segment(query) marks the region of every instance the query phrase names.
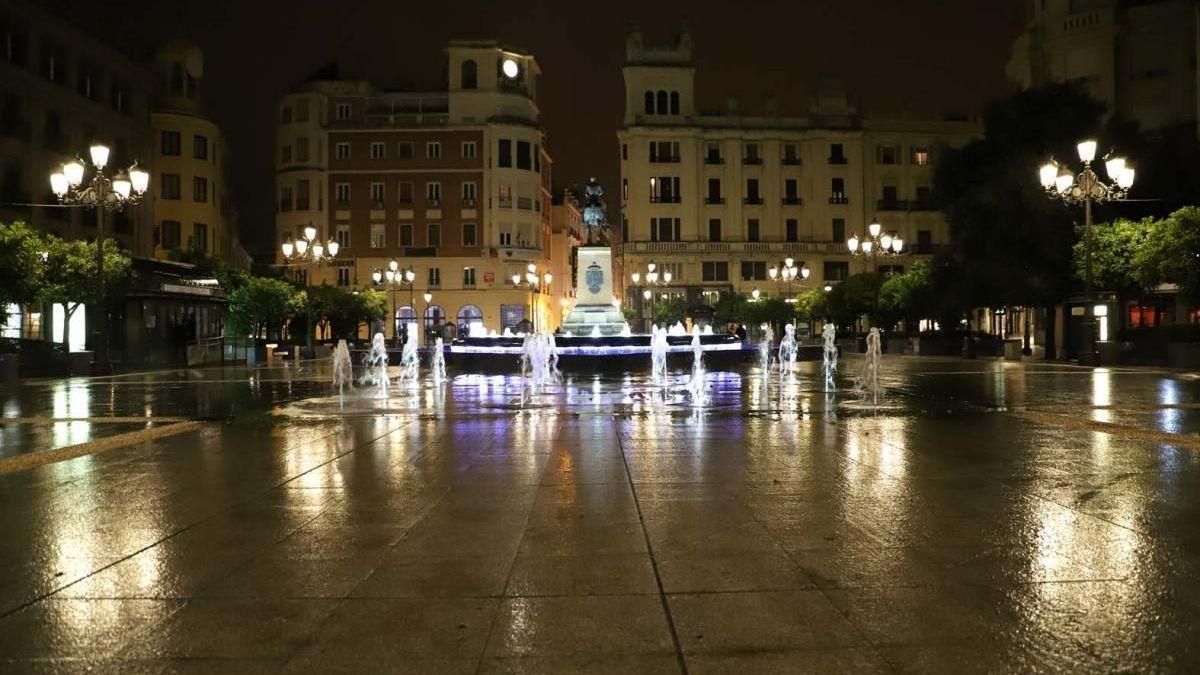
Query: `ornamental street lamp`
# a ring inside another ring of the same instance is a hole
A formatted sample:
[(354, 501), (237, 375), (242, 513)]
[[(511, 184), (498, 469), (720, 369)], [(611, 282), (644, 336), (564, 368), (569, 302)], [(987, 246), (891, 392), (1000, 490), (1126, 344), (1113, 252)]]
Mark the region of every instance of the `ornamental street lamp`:
[[(324, 243), (317, 238), (317, 229), (310, 223), (304, 228), (302, 238), (294, 239), (289, 235), (288, 239), (281, 244), (281, 252), (287, 266), (303, 265), (305, 269), (305, 285), (306, 291), (312, 287), (312, 271), (314, 267), (331, 262), (337, 255), (340, 245), (336, 240), (331, 239)], [(311, 353), (313, 347), (312, 300), (310, 293), (306, 305), (307, 327), (306, 346)]]
[[(659, 272), (658, 266), (653, 260), (647, 263), (645, 274), (635, 271), (630, 276), (635, 294), (638, 289), (642, 287), (641, 283), (644, 277), (646, 289), (642, 291), (643, 305), (644, 310), (645, 301), (649, 301), (651, 319), (654, 314), (654, 287), (667, 287), (671, 283), (673, 276), (671, 271), (665, 269)], [(639, 313), (644, 315), (644, 311)]]
[(96, 142), (89, 149), (92, 171), (91, 179), (85, 183), (86, 166), (81, 159), (71, 160), (50, 175), (51, 188), (60, 203), (94, 208), (96, 212), (96, 279), (100, 300), (92, 310), (93, 320), (90, 327), (93, 333), (94, 362), (102, 366), (108, 365), (108, 347), (106, 339), (108, 316), (104, 285), (104, 215), (106, 211), (119, 212), (141, 200), (149, 185), (149, 174), (134, 163), (127, 169), (110, 176), (105, 170), (110, 156), (110, 147)]
[(398, 345), (400, 341), (399, 330), (399, 323), (397, 319), (396, 292), (399, 287), (408, 286), (410, 290), (410, 307), (415, 311), (413, 304), (413, 292), (415, 273), (411, 267), (401, 270), (399, 261), (393, 258), (385, 268), (373, 270), (372, 279), (377, 286), (381, 286), (390, 290), (392, 303), (393, 342)]
[[(1098, 322), (1093, 301), (1092, 238), (1092, 204), (1123, 200), (1134, 182), (1135, 172), (1123, 157), (1110, 155), (1105, 158), (1105, 170), (1110, 181), (1102, 180), (1091, 167), (1097, 152), (1097, 140), (1089, 139), (1077, 143), (1077, 152), (1083, 168), (1076, 174), (1051, 159), (1039, 169), (1039, 179), (1048, 196), (1058, 199), (1069, 205), (1083, 205), (1085, 218), (1084, 228), (1086, 317), (1090, 327), (1084, 331), (1082, 348), (1094, 364), (1098, 363), (1096, 340)], [(1025, 344), (1028, 349), (1028, 331)]]
[(877, 268), (879, 256), (897, 256), (902, 254), (904, 241), (897, 233), (884, 232), (881, 224), (877, 221), (872, 221), (868, 226), (868, 237), (860, 238), (858, 234), (852, 234), (847, 240), (847, 246), (852, 256), (864, 256), (870, 258), (873, 272)]
[(510, 277), (515, 288), (528, 287), (530, 291), (530, 324), (532, 332), (536, 332), (536, 293), (541, 292), (549, 294), (553, 276), (549, 271), (539, 274), (537, 265), (533, 263), (528, 263), (525, 274), (515, 273)]
[[(431, 322), (432, 318), (429, 314), (429, 310), (433, 294), (428, 290), (422, 294), (425, 304), (425, 311), (423, 314), (424, 319), (423, 324), (427, 321)], [(430, 342), (429, 337), (430, 326), (424, 324), (425, 342), (428, 346)]]
[(802, 283), (811, 276), (811, 269), (802, 261), (800, 267), (797, 267), (793, 258), (787, 256), (780, 267), (773, 266), (767, 270), (768, 277), (777, 284), (787, 284), (787, 293), (790, 297), (791, 292), (791, 288), (797, 277), (800, 277)]

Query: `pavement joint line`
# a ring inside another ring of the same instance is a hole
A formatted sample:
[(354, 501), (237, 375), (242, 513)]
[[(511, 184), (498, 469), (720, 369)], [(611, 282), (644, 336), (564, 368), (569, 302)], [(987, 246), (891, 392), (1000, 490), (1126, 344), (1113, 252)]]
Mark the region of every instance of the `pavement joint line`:
[(658, 593), (674, 648), (676, 659), (682, 675), (687, 675), (688, 669), (686, 660), (665, 589), (660, 572), (658, 563), (646, 525), (637, 489), (637, 484), (633, 478), (629, 463), (621, 437), (621, 432), (617, 419), (613, 417), (614, 434), (617, 445), (617, 450), (620, 454), (638, 517), (658, 591)]
[(94, 417), (16, 417), (0, 418), (0, 426), (8, 424), (22, 424), (46, 426), (61, 423), (73, 423), (82, 422), (98, 424), (129, 424), (152, 423), (174, 423), (190, 421), (189, 418), (173, 416), (158, 417), (154, 416), (127, 416), (123, 417), (109, 416), (98, 416)]
[(40, 451), (29, 452), (0, 459), (0, 475), (17, 472), (88, 455), (97, 454), (199, 429), (204, 423), (197, 421), (184, 421), (103, 437), (81, 443)]
[(1200, 436), (1161, 432), (1130, 425), (1080, 418), (1073, 416), (1028, 410), (1012, 412), (1016, 416), (1047, 424), (1076, 429), (1090, 429), (1128, 438), (1169, 444), (1196, 450), (1200, 450)]

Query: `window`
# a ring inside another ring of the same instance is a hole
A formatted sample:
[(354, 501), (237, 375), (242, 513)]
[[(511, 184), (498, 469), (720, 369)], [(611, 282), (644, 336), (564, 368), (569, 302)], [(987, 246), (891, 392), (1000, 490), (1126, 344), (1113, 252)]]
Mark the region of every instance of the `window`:
[(473, 205), (475, 201), (477, 193), (476, 183), (472, 181), (466, 181), (462, 183), (462, 198), (465, 204), (469, 204)]
[(621, 160), (628, 160), (628, 145), (623, 143), (621, 146)]
[(500, 167), (512, 167), (512, 141), (509, 139), (499, 139), (498, 166)]
[(663, 176), (650, 178), (650, 203), (680, 203), (680, 177)]
[(291, 106), (283, 106), (280, 110), (280, 124), (286, 124), (291, 123), (293, 118), (293, 110)]
[(120, 113), (126, 114), (130, 113), (128, 87), (124, 83), (117, 81), (112, 81), (110, 89), (110, 104), (113, 110)]
[(193, 159), (208, 160), (209, 156), (208, 141), (208, 137), (201, 135), (193, 135)]
[(309, 139), (306, 137), (300, 137), (296, 139), (295, 148), (295, 152), (296, 160), (300, 162), (309, 162)]
[(650, 91), (646, 91), (644, 94), (644, 113), (648, 115), (655, 113), (655, 99), (654, 92)]
[(913, 146), (911, 149), (911, 164), (919, 166), (928, 166), (931, 162), (931, 154), (928, 146)]
[(785, 143), (783, 146), (783, 154), (782, 163), (786, 165), (798, 165), (800, 161), (797, 144), (793, 143)]
[(744, 164), (761, 164), (761, 159), (759, 145), (756, 143), (746, 143), (744, 150)]
[(767, 266), (765, 261), (750, 261), (749, 260), (741, 262), (741, 278), (744, 280), (765, 280), (767, 277)]
[(309, 119), (309, 100), (305, 98), (296, 100), (295, 109), (295, 120), (299, 122), (307, 122)]
[(461, 143), (461, 157), (465, 159), (473, 159), (477, 157), (477, 143), (473, 141), (467, 141)]
[(709, 219), (708, 227), (709, 229), (709, 241), (716, 242), (721, 242), (721, 220), (718, 218)]
[(287, 212), (292, 210), (293, 206), (293, 188), (289, 185), (281, 185), (279, 193), (279, 212)]
[(348, 160), (350, 157), (350, 142), (338, 142), (335, 146), (335, 159), (342, 160)]
[(370, 185), (370, 195), (373, 206), (380, 207), (383, 205), (385, 193), (383, 182), (372, 182)]
[(427, 223), (427, 246), (433, 247), (437, 247), (441, 246), (441, 237), (442, 227), (440, 223)]
[(720, 204), (724, 201), (721, 195), (721, 180), (718, 178), (709, 178), (707, 181), (707, 192), (706, 203), (713, 204)]
[(441, 182), (426, 182), (426, 201), (431, 205), (435, 205), (440, 204), (441, 198)]
[(462, 223), (462, 245), (465, 247), (473, 247), (477, 246), (477, 227), (475, 223)]
[(790, 178), (785, 180), (784, 185), (784, 198), (783, 200), (785, 204), (798, 204), (800, 201), (798, 193), (798, 180)]
[(428, 283), (428, 287), (433, 288), (440, 287), (440, 268), (434, 267), (429, 267), (427, 277)]
[(337, 103), (335, 109), (335, 119), (339, 121), (345, 121), (350, 119), (352, 114), (352, 108), (350, 103)]
[(472, 267), (464, 267), (463, 272), (462, 284), (464, 288), (473, 288), (476, 284), (476, 268)]
[(168, 156), (179, 156), (181, 153), (181, 134), (177, 131), (163, 131), (161, 134), (161, 154)]
[(621, 192), (622, 202), (628, 202), (629, 195), (628, 180), (627, 178), (622, 178), (622, 185)]
[(845, 261), (825, 261), (823, 267), (823, 277), (825, 281), (844, 281), (849, 275), (849, 263)]
[(208, 226), (204, 223), (194, 223), (193, 238), (193, 246), (194, 250), (206, 252), (209, 248)]
[(845, 224), (845, 218), (833, 218), (831, 226), (831, 240), (835, 242), (842, 242), (846, 241)]
[(656, 218), (651, 218), (651, 241), (674, 242), (680, 241), (680, 219), (669, 217), (660, 217)]
[(706, 146), (705, 163), (710, 164), (719, 164), (723, 163), (719, 143), (707, 143)]
[(511, 208), (513, 203), (512, 198), (512, 190), (510, 185), (504, 184), (498, 186), (498, 206), (502, 208)]
[(896, 146), (890, 145), (885, 146), (879, 146), (877, 151), (878, 153), (877, 159), (880, 164), (891, 165), (897, 164), (898, 160), (898, 151)]
[(399, 245), (405, 247), (409, 247), (413, 246), (413, 223), (400, 223), (399, 228)]
[(760, 204), (762, 201), (759, 191), (759, 181), (755, 178), (751, 178), (746, 180), (746, 192), (745, 203), (750, 204)]
[(756, 242), (760, 241), (760, 222), (758, 218), (748, 219), (747, 226), (747, 242)]
[(678, 91), (672, 91), (670, 94), (670, 114), (675, 115), (680, 114), (680, 95)]
[(306, 179), (302, 179), (297, 182), (296, 199), (296, 210), (306, 210), (310, 209), (310, 180)]
[(351, 226), (347, 223), (338, 223), (335, 228), (334, 236), (340, 247), (345, 248), (350, 248), (352, 243), (351, 230)]
[(669, 107), (668, 104), (668, 95), (666, 91), (661, 90), (656, 93), (656, 113), (662, 115), (668, 114)]
[(351, 285), (351, 269), (348, 267), (337, 267), (337, 286), (343, 287), (347, 287)]
[(840, 143), (835, 143), (830, 145), (830, 154), (828, 160), (830, 164), (846, 164), (847, 162), (844, 152), (844, 145)]
[(678, 142), (666, 141), (653, 141), (649, 143), (649, 161), (661, 163), (674, 163), (680, 161), (680, 145)]
[(179, 221), (175, 220), (164, 220), (161, 225), (160, 245), (164, 249), (172, 249), (179, 248), (181, 240), (181, 225)]
[(400, 181), (397, 186), (397, 201), (402, 204), (411, 204), (413, 200), (413, 183), (410, 181)]
[(425, 155), (427, 159), (440, 159), (442, 155), (441, 144), (439, 141), (426, 142), (425, 151)]
[(383, 249), (386, 245), (385, 223), (372, 223), (370, 227), (370, 247), (374, 249)]
[(193, 177), (193, 201), (205, 203), (208, 202), (208, 182), (206, 177)]
[(528, 170), (532, 168), (531, 145), (528, 141), (517, 141), (516, 145), (517, 149), (516, 168), (521, 169)]
[(282, 145), (280, 149), (280, 161), (283, 163), (290, 163), (292, 160), (292, 145)]
[(350, 183), (343, 182), (335, 184), (335, 201), (340, 204), (348, 204), (351, 200), (351, 188)]
[(476, 89), (478, 85), (477, 71), (478, 71), (477, 63), (473, 60), (465, 60), (461, 66), (461, 89)]
[(898, 207), (898, 191), (896, 185), (886, 185), (882, 187), (881, 208), (889, 208), (894, 209)]
[(406, 141), (398, 142), (397, 149), (397, 156), (401, 159), (411, 159), (413, 156), (413, 143)]
[(369, 158), (374, 160), (385, 159), (385, 144), (382, 142), (371, 142), (369, 148)]
[(180, 175), (176, 173), (162, 173), (161, 178), (162, 187), (161, 194), (163, 199), (177, 200), (181, 198), (181, 182)]
[(502, 229), (498, 234), (500, 245), (506, 247), (511, 246), (512, 242), (512, 232), (506, 229)]
[(729, 278), (727, 261), (704, 261), (702, 264), (702, 281), (709, 282), (727, 282)]
[(831, 190), (830, 203), (837, 204), (844, 204), (849, 203), (845, 193), (845, 182), (843, 178), (831, 178)]
[(799, 242), (798, 220), (793, 218), (788, 218), (785, 223), (785, 240), (788, 242)]

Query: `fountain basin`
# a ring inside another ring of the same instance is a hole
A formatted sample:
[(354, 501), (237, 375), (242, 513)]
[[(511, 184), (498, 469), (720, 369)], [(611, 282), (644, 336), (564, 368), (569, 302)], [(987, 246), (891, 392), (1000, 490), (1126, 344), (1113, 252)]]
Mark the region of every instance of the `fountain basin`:
[[(634, 334), (626, 336), (608, 335), (597, 337), (555, 335), (561, 369), (602, 369), (615, 368), (638, 371), (650, 369), (652, 349), (650, 334)], [(467, 337), (456, 340), (447, 347), (447, 361), (457, 367), (481, 370), (510, 370), (522, 353), (522, 337)], [(712, 366), (725, 365), (729, 366), (745, 362), (757, 353), (755, 345), (743, 343), (735, 337), (720, 335), (701, 335), (701, 347), (707, 360)], [(668, 336), (668, 360), (679, 365), (690, 362), (692, 357), (691, 336)]]

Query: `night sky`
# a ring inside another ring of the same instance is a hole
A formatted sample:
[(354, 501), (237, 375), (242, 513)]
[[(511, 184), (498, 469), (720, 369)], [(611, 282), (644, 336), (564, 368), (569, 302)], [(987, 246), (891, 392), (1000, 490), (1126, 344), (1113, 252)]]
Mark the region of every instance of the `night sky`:
[(669, 40), (684, 21), (692, 30), (697, 66), (697, 92), (701, 109), (721, 108), (727, 96), (737, 97), (748, 113), (761, 112), (766, 98), (777, 98), (782, 113), (802, 112), (817, 82), (837, 82), (864, 114), (880, 117), (930, 117), (949, 113), (978, 114), (985, 102), (1012, 90), (1003, 73), (1010, 46), (1021, 25), (1021, 2), (1010, 0), (810, 0), (690, 3), (599, 0), (589, 3), (378, 0), (374, 2), (201, 0), (149, 3), (129, 0), (61, 1), (89, 31), (103, 27), (111, 43), (127, 39), (150, 47), (171, 37), (192, 38), (205, 51), (204, 106), (231, 140), (242, 239), (252, 253), (265, 253), (273, 243), (273, 135), (277, 97), (323, 65), (337, 60), (344, 76), (363, 76), (381, 86), (444, 87), (444, 42), (452, 38), (491, 38), (532, 51), (543, 68), (538, 97), (554, 163), (555, 186), (568, 186), (594, 175), (611, 188), (619, 181), (615, 133), (622, 119), (624, 38), (628, 25), (641, 25), (648, 45)]

